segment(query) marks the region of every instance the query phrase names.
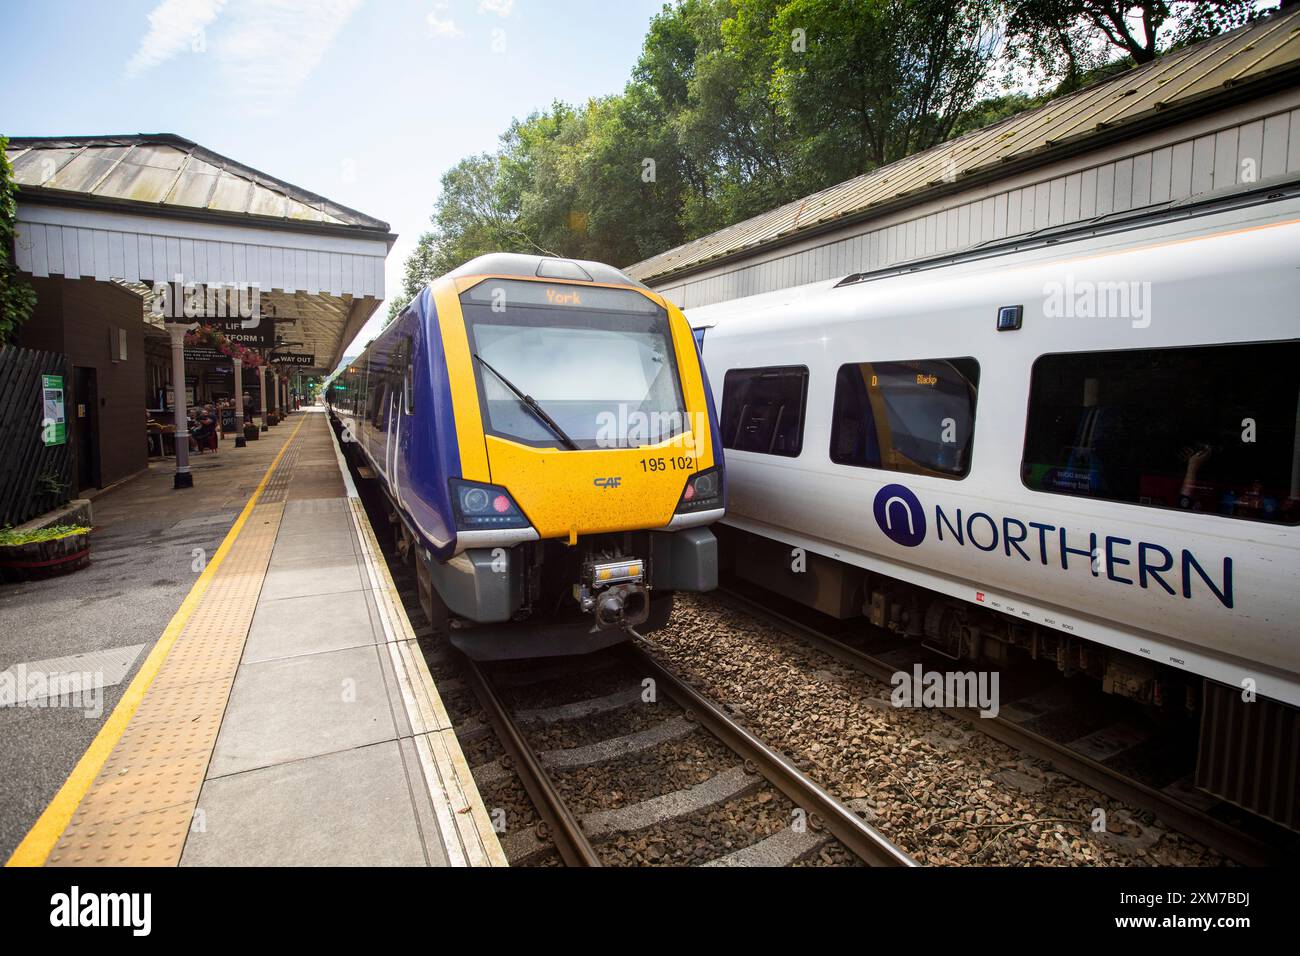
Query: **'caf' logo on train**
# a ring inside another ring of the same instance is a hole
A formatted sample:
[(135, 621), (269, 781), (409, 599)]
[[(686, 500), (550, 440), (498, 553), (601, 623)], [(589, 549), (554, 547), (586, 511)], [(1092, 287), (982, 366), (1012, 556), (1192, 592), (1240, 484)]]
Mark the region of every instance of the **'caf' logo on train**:
[(890, 484), (881, 488), (875, 497), (873, 509), (875, 520), (886, 536), (899, 545), (906, 547), (916, 547), (924, 540), (926, 533), (926, 519), (923, 507), (914, 493), (901, 484)]
[(606, 489), (615, 489), (619, 487), (621, 483), (621, 477), (615, 476), (609, 477), (598, 477), (593, 480), (593, 485)]

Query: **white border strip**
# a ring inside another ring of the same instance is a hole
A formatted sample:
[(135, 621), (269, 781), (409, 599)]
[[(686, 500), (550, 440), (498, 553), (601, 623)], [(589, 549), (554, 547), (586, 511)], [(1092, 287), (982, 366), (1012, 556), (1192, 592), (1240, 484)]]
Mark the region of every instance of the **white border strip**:
[(332, 445), (346, 491), (350, 511), (383, 631), (389, 659), (397, 676), (427, 790), (437, 818), (441, 839), (452, 866), (505, 866), (509, 865), (443, 706), (442, 701), (397, 594), (397, 590), (366, 519), (364, 509), (331, 425)]

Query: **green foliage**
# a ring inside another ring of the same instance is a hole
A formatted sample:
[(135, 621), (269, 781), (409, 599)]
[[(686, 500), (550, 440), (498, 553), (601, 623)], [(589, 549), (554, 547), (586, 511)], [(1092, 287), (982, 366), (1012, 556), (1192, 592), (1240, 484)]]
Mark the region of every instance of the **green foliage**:
[[(496, 152), (467, 157), (445, 174), (428, 231), (406, 263), (403, 292), (390, 307), (390, 320), (432, 279), (485, 252), (516, 251), (595, 259), (624, 266), (1021, 112), (1178, 45), (1237, 26), (1254, 15), (1251, 0), (1219, 0), (1201, 5), (1159, 0), (677, 0), (653, 18), (630, 80), (621, 93), (575, 106), (557, 101), (547, 110), (511, 123)], [(1046, 89), (1025, 91), (1024, 70), (1046, 82)], [(991, 96), (995, 75), (1003, 78), (1007, 92)]]
[(0, 547), (13, 547), (55, 540), (77, 535), (89, 534), (91, 530), (89, 527), (69, 525), (55, 525), (50, 527), (24, 532), (17, 532), (10, 528), (0, 529)]
[(13, 259), (14, 230), (16, 217), (16, 195), (18, 187), (14, 181), (12, 168), (5, 154), (7, 138), (0, 135), (0, 345), (5, 344), (15, 333), (19, 325), (29, 318), (36, 304), (35, 292), (21, 275)]
[(1054, 94), (1046, 94), (1035, 96), (1023, 93), (1012, 93), (985, 98), (977, 102), (959, 116), (951, 131), (952, 138), (972, 131), (984, 128), (1028, 110), (1034, 109), (1050, 100)]
[(35, 487), (37, 495), (62, 495), (70, 486), (70, 482), (64, 481), (57, 472), (51, 470), (44, 472), (38, 476)]
[[(771, 40), (776, 66), (773, 95), (792, 128), (810, 176), (827, 184), (838, 182), (949, 140), (960, 116), (971, 105), (997, 53), (996, 3), (976, 0), (956, 4), (945, 0), (793, 0), (783, 5), (774, 20)], [(807, 30), (807, 52), (795, 51), (791, 36), (802, 26)]]
[(1096, 70), (1114, 62), (1127, 65), (1149, 63), (1162, 53), (1237, 28), (1268, 12), (1254, 0), (1011, 0), (1007, 3), (1006, 28), (1009, 55), (1042, 77), (1060, 83), (1059, 92), (1070, 92), (1097, 78)]

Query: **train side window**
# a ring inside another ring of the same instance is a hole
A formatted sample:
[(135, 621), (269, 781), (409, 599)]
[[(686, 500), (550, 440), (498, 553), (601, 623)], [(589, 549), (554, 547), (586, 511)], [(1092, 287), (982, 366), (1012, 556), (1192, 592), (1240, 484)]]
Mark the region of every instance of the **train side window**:
[(1031, 376), (1027, 429), (1021, 468), (1023, 483), (1032, 490), (1291, 525), (1300, 524), (1300, 340), (1277, 342), (1043, 355), (1034, 365)]
[(729, 449), (798, 458), (801, 451), (809, 370), (804, 366), (730, 369), (725, 375), (720, 426), (724, 447)]
[(979, 380), (979, 364), (973, 357), (908, 361), (846, 364), (838, 369), (832, 419), (830, 457), (834, 463), (914, 474), (960, 479), (969, 473)]

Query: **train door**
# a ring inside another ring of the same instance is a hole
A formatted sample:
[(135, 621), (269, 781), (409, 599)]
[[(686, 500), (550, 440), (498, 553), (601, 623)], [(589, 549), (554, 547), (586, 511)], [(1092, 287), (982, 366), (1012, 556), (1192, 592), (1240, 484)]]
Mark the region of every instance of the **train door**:
[(390, 356), (387, 367), (386, 388), (387, 415), (385, 425), (385, 466), (394, 495), (400, 506), (401, 500), (400, 477), (402, 419), (405, 403), (405, 390), (403, 382), (407, 365), (407, 338), (400, 338)]

